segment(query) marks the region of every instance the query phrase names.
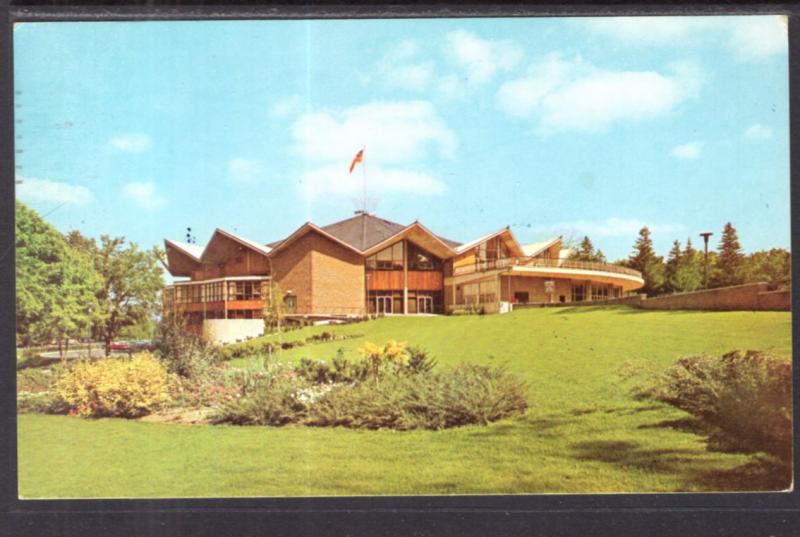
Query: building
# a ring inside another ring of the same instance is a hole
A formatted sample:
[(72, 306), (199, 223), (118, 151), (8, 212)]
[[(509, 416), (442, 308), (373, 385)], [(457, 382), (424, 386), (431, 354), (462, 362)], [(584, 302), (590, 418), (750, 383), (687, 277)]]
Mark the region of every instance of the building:
[[(437, 314), (476, 311), (491, 313), (510, 311), (516, 305), (588, 301), (619, 297), (644, 285), (640, 272), (615, 265), (568, 260), (559, 236), (538, 244), (521, 245), (507, 227), (464, 244), (438, 236), (417, 221), (405, 226), (359, 211), (353, 217), (323, 227), (307, 222), (285, 239), (264, 245), (217, 229), (205, 247), (165, 239), (168, 269), (173, 276), (187, 278), (167, 287), (163, 294), (164, 312), (182, 312), (190, 329), (220, 342), (259, 335), (263, 329), (262, 312), (269, 300), (282, 300), (287, 318), (338, 319), (377, 314)], [(278, 286), (268, 285), (272, 279)]]

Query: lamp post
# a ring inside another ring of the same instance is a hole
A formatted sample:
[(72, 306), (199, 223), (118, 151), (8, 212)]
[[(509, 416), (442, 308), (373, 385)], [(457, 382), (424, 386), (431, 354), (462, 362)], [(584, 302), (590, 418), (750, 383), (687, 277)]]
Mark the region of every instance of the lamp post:
[(704, 240), (704, 289), (708, 289), (708, 247), (709, 237), (714, 234), (711, 232), (703, 232), (699, 234)]

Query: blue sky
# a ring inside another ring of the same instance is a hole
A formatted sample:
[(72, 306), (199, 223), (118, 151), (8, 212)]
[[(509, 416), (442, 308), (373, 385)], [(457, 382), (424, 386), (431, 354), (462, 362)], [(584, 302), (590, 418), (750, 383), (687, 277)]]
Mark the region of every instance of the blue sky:
[[(587, 233), (611, 260), (627, 256), (642, 224), (650, 226), (658, 252), (665, 255), (672, 241), (712, 230), (715, 245), (725, 221), (733, 221), (746, 251), (790, 245), (787, 39), (785, 24), (781, 17), (682, 18), (160, 22), (69, 23), (28, 23), (15, 26), (15, 88), (17, 104), (17, 195), (62, 230), (78, 229), (89, 236), (122, 235), (148, 248), (166, 238), (184, 240), (187, 225), (203, 245), (216, 226), (264, 243), (280, 239), (308, 220), (324, 225), (350, 216), (359, 204), (365, 177), (370, 207), (381, 217), (407, 224), (416, 219), (443, 236), (465, 242), (510, 224), (522, 244), (559, 234), (579, 238)], [(364, 167), (348, 174), (350, 159), (365, 145)]]

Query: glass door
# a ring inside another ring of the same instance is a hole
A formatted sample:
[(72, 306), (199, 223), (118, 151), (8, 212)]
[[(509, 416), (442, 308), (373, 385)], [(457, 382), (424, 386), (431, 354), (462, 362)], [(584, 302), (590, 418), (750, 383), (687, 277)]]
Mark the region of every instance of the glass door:
[(420, 296), (417, 298), (418, 308), (418, 313), (433, 313), (433, 298), (430, 296)]
[(376, 296), (376, 305), (377, 313), (389, 314), (393, 313), (393, 300), (391, 295), (384, 296)]

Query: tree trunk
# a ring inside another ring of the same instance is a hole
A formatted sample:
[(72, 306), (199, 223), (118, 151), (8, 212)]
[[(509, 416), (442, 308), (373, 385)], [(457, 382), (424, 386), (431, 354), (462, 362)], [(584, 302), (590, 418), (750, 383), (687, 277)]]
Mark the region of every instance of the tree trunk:
[(107, 336), (104, 340), (105, 342), (105, 346), (104, 350), (105, 354), (105, 357), (109, 357), (111, 353), (111, 345), (113, 340), (112, 338)]
[(63, 347), (63, 339), (60, 335), (58, 338), (58, 346), (59, 358), (62, 363), (65, 361), (65, 353)]

